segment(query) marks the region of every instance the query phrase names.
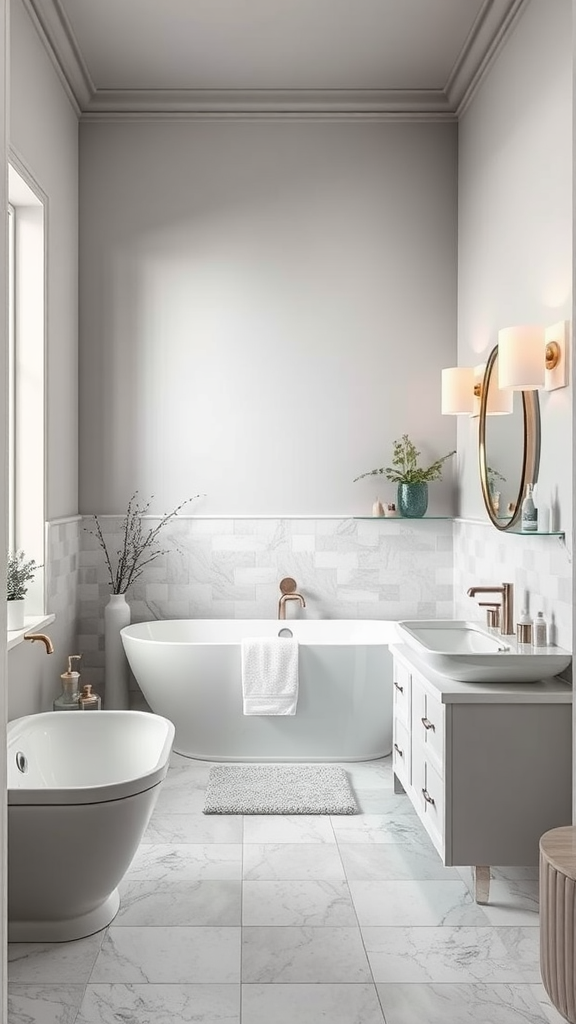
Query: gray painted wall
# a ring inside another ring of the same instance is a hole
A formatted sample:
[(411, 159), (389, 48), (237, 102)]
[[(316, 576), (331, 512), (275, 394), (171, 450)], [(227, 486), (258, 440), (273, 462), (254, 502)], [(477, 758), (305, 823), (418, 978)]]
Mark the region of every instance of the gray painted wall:
[[(459, 125), (459, 229), (458, 364), (474, 365), (482, 361), (496, 342), (498, 329), (516, 323), (551, 323), (572, 317), (572, 6), (569, 0), (532, 0)], [(556, 494), (566, 543), (554, 538), (525, 539), (498, 534), (494, 529), (468, 524), (454, 533), (455, 613), (466, 617), (478, 616), (478, 605), (464, 595), (470, 583), (515, 583), (517, 614), (526, 603), (534, 615), (541, 607), (552, 624), (555, 642), (571, 649), (573, 593), (572, 552), (572, 386), (552, 393), (541, 392), (542, 452), (538, 499), (547, 503)], [(462, 485), (462, 515), (486, 519), (477, 474), (477, 420), (460, 418), (458, 432), (459, 463)]]
[(46, 519), (77, 512), (78, 423), (77, 416), (77, 340), (78, 298), (77, 275), (78, 245), (78, 126), (76, 114), (66, 96), (56, 73), (20, 0), (11, 2), (11, 43), (10, 144), (48, 198), (47, 235), (48, 242), (47, 347), (47, 483)]
[[(78, 465), (77, 368), (78, 156), (78, 131), (77, 118), (33, 25), (20, 0), (11, 2), (10, 107), (10, 145), (48, 198), (47, 223), (47, 332), (46, 355), (47, 382), (46, 481), (46, 519), (77, 511)], [(24, 643), (8, 653), (8, 697), (9, 717), (46, 710), (66, 664), (66, 656), (74, 650), (76, 632), (74, 595), (64, 603), (49, 593), (48, 610), (57, 612), (57, 619), (48, 631), (54, 642), (56, 654), (46, 658), (41, 645)], [(50, 585), (50, 553), (47, 549), (46, 574)]]
[[(454, 125), (267, 121), (246, 122), (85, 123), (81, 127), (80, 194), (81, 247), (80, 414), (80, 506), (83, 511), (120, 512), (134, 488), (156, 496), (158, 512), (199, 491), (207, 496), (194, 510), (203, 514), (333, 514), (369, 512), (376, 493), (392, 501), (395, 487), (351, 480), (363, 471), (389, 464), (393, 439), (408, 431), (430, 461), (454, 447), (455, 422), (440, 415), (440, 370), (455, 358), (456, 248), (456, 130)], [(442, 484), (431, 486), (431, 507), (453, 511), (449, 469)]]
[[(572, 55), (571, 0), (534, 1), (526, 10), (459, 125), (458, 364), (471, 366), (485, 361), (502, 327), (525, 323), (551, 324), (572, 317), (571, 295), (572, 255)], [(563, 529), (572, 529), (571, 488), (572, 463), (571, 444), (572, 388), (549, 393), (541, 392), (542, 446), (539, 499), (548, 503), (556, 493)], [(478, 479), (476, 455), (477, 421), (460, 417), (458, 435), (462, 496), (461, 513), (466, 516), (484, 516)]]

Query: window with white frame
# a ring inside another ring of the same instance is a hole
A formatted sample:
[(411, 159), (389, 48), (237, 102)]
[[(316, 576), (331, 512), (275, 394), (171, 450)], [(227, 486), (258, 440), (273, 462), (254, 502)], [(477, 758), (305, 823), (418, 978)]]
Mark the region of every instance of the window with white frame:
[[(40, 190), (26, 172), (9, 163), (9, 281), (8, 314), (9, 327), (8, 390), (9, 433), (8, 482), (8, 533), (10, 551), (24, 550), (27, 558), (33, 558), (38, 565), (44, 566), (45, 558), (45, 264), (45, 201)], [(42, 569), (29, 585), (26, 600), (26, 615), (41, 615), (45, 612), (44, 573)]]

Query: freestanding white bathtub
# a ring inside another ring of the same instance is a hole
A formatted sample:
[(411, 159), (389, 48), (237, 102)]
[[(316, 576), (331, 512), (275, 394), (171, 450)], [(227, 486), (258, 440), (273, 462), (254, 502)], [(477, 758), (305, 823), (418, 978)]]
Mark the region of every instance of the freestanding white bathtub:
[[(396, 638), (393, 622), (379, 621), (328, 620), (160, 620), (133, 624), (121, 630), (124, 647), (133, 672), (151, 710), (175, 722), (174, 749), (181, 754), (196, 758), (221, 761), (338, 761), (367, 760), (390, 754), (392, 741), (392, 659), (387, 646)], [(243, 716), (241, 673), (241, 638), (277, 636), (282, 629), (289, 629), (299, 643), (299, 695), (295, 716)]]
[(8, 771), (8, 936), (11, 941), (59, 941), (80, 938), (101, 929), (111, 921), (119, 908), (118, 884), (132, 861), (149, 819), (167, 770), (174, 732), (173, 724), (162, 717), (135, 711), (100, 711), (96, 712), (50, 712), (23, 717), (10, 722), (7, 729)]

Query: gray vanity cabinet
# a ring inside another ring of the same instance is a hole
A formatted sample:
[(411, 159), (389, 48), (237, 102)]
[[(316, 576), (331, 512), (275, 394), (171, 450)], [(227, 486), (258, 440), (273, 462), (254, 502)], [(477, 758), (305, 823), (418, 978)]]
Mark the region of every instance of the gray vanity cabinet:
[(489, 865), (538, 865), (540, 835), (553, 827), (571, 824), (572, 762), (571, 713), (572, 689), (557, 679), (527, 684), (474, 684), (451, 681), (427, 669), (406, 646), (394, 646), (394, 718), (393, 763), (395, 790), (407, 794), (445, 865), (476, 868), (476, 897), (480, 903), (488, 901)]

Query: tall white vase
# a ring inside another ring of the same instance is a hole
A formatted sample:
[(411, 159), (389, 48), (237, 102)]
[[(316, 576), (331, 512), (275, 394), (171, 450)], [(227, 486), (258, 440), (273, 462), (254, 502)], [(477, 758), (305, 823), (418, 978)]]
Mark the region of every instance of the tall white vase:
[(111, 594), (104, 611), (105, 659), (105, 686), (104, 705), (107, 710), (127, 710), (129, 706), (129, 667), (124, 650), (120, 633), (120, 629), (129, 624), (131, 616), (125, 594)]

